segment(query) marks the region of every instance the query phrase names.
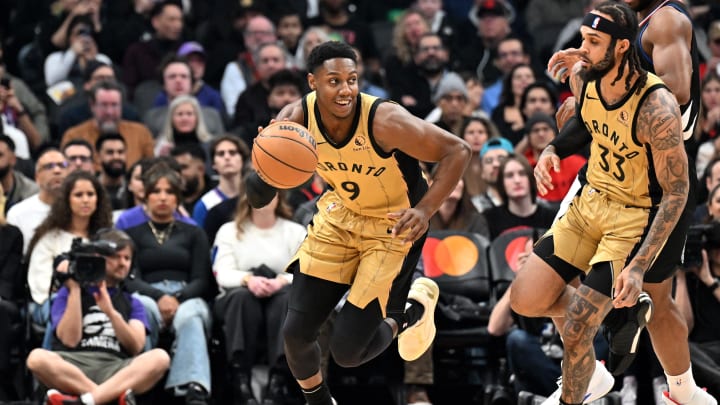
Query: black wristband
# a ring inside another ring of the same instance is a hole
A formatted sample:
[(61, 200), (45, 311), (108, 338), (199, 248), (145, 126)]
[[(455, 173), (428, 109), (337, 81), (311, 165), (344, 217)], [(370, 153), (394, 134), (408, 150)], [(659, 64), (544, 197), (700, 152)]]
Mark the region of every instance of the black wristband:
[(569, 118), (559, 133), (550, 143), (555, 149), (555, 153), (562, 159), (579, 152), (585, 146), (591, 142), (592, 137), (580, 120), (576, 115), (574, 115), (570, 118)]
[(270, 203), (275, 196), (277, 191), (275, 188), (263, 181), (255, 171), (251, 171), (244, 179), (248, 201), (252, 207), (257, 209), (265, 206)]

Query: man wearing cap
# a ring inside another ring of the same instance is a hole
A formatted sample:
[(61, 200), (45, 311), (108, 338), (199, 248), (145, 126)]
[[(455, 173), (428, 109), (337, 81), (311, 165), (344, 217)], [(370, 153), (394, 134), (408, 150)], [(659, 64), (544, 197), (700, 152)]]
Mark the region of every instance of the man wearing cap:
[[(656, 353), (666, 373), (670, 390), (663, 398), (667, 404), (714, 404), (718, 403), (695, 384), (690, 367), (687, 326), (672, 297), (674, 266), (659, 267), (654, 264), (680, 218), (689, 194), (688, 161), (684, 147), (682, 118), (677, 100), (660, 79), (642, 68), (636, 39), (639, 31), (637, 14), (626, 4), (607, 1), (585, 16), (581, 29), (583, 42), (579, 52), (580, 60), (573, 67), (569, 82), (574, 95), (579, 99), (578, 118), (592, 136), (586, 183), (573, 199), (568, 210), (537, 243), (525, 266), (517, 273), (511, 294), (512, 309), (526, 316), (551, 316), (557, 324), (565, 345), (562, 385), (544, 404), (573, 404), (588, 403), (605, 395), (614, 386), (614, 378), (595, 357), (591, 342), (610, 309), (634, 306), (646, 291), (654, 304), (644, 315)], [(582, 281), (576, 289), (568, 284), (584, 274)]]
[[(190, 41), (182, 44), (177, 52), (177, 56), (184, 59), (191, 68), (191, 94), (195, 96), (201, 106), (210, 107), (218, 111), (225, 122), (226, 118), (226, 109), (220, 93), (203, 81), (206, 65), (206, 54), (204, 48), (198, 42)], [(168, 90), (167, 88), (156, 95), (153, 107), (167, 106), (170, 101), (168, 95)], [(168, 83), (163, 83), (165, 87)]]
[(447, 72), (441, 79), (433, 96), (433, 102), (439, 107), (440, 113), (439, 119), (434, 124), (458, 136), (464, 117), (463, 113), (468, 101), (468, 92), (464, 82), (458, 74), (451, 72)]
[(514, 17), (515, 12), (512, 6), (504, 0), (480, 0), (470, 11), (469, 18), (476, 29), (475, 34), (466, 42), (466, 46), (462, 49), (459, 55), (460, 69), (477, 72), (484, 85), (490, 85), (503, 75), (493, 62), (496, 58), (498, 44), (502, 39), (511, 34), (512, 30), (510, 25)]
[[(529, 147), (525, 152), (525, 156), (534, 168), (538, 158), (547, 145), (557, 136), (558, 132), (554, 118), (542, 112), (539, 112), (532, 115), (527, 121), (525, 126), (525, 130), (528, 141)], [(546, 201), (559, 204), (567, 193), (576, 177), (578, 172), (587, 161), (584, 157), (578, 154), (573, 154), (561, 160), (560, 161), (560, 170), (551, 172), (552, 180), (554, 188), (546, 193), (538, 196)]]
[(481, 176), (487, 185), (485, 193), (472, 197), (472, 201), (475, 206), (481, 213), (489, 209), (503, 204), (503, 200), (497, 186), (497, 182), (500, 166), (513, 152), (513, 146), (511, 142), (505, 138), (500, 137), (496, 137), (488, 140), (483, 146), (479, 155), (482, 167)]

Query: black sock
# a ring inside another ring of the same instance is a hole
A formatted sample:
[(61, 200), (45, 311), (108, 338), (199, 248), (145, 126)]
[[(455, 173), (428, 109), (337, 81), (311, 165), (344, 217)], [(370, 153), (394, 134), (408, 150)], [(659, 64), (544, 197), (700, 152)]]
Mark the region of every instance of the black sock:
[(408, 299), (409, 306), (404, 313), (402, 322), (399, 322), (399, 327), (398, 334), (402, 333), (406, 329), (410, 327), (419, 321), (423, 315), (424, 311), (424, 306), (417, 301), (413, 299)]
[(332, 405), (332, 398), (328, 387), (323, 381), (321, 384), (315, 387), (308, 389), (302, 389), (302, 392), (307, 402), (307, 405)]

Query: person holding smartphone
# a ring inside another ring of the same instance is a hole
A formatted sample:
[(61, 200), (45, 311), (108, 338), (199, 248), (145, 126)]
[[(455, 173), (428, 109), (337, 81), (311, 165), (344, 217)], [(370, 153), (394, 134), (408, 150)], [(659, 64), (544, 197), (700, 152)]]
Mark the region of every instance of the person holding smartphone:
[(81, 87), (83, 83), (83, 73), (89, 61), (97, 60), (112, 66), (112, 62), (109, 57), (99, 52), (96, 41), (93, 36), (93, 23), (91, 17), (84, 15), (78, 15), (72, 19), (69, 25), (68, 32), (67, 46), (64, 50), (60, 50), (52, 53), (46, 58), (44, 65), (45, 80), (48, 87), (55, 85), (65, 80), (69, 80), (77, 88)]

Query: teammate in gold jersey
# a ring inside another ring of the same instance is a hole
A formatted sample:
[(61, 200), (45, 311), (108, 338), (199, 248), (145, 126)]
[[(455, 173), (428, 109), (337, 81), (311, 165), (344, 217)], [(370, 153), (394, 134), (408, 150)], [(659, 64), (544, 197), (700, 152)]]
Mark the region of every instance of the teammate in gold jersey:
[[(337, 316), (330, 341), (330, 349), (338, 365), (349, 367), (360, 365), (375, 357), (387, 348), (396, 336), (401, 357), (406, 360), (415, 360), (428, 349), (435, 333), (433, 315), (439, 292), (436, 283), (421, 277), (411, 283), (411, 277), (421, 253), (430, 218), (460, 180), (470, 159), (470, 148), (463, 140), (431, 124), (414, 117), (398, 104), (359, 93), (355, 52), (347, 44), (331, 41), (317, 46), (308, 57), (308, 84), (312, 91), (301, 100), (285, 107), (277, 116), (276, 120), (290, 120), (305, 125), (315, 138), (319, 157), (317, 172), (328, 184), (329, 190), (317, 201), (318, 211), (308, 228), (308, 235), (288, 269), (294, 276), (284, 328), (285, 352), (291, 371), (298, 382), (309, 405), (330, 405), (334, 402), (320, 372), (320, 354), (317, 339), (319, 329), (342, 296), (349, 290), (348, 298)], [(254, 206), (262, 206), (274, 197), (274, 190), (252, 173), (246, 181), (250, 203)], [(429, 189), (417, 161), (438, 162), (433, 182)]]
[[(614, 381), (605, 368), (596, 364), (592, 341), (602, 320), (611, 308), (634, 305), (643, 288), (643, 277), (653, 263), (678, 220), (685, 204), (689, 187), (687, 158), (683, 145), (680, 110), (676, 99), (659, 80), (640, 67), (635, 39), (638, 31), (637, 15), (624, 3), (605, 2), (585, 17), (582, 27), (581, 62), (575, 65), (570, 83), (574, 96), (580, 101), (579, 118), (592, 136), (587, 182), (573, 200), (567, 212), (537, 244), (525, 267), (517, 275), (511, 295), (512, 308), (525, 316), (551, 316), (558, 320), (565, 345), (562, 386), (546, 403), (577, 404), (589, 402), (602, 396), (611, 389)], [(652, 335), (654, 345), (681, 348), (688, 335), (681, 336), (684, 324), (671, 298), (671, 279), (645, 288), (657, 306), (662, 308), (665, 333)], [(696, 386), (690, 374), (682, 393), (681, 403), (715, 404), (710, 396)], [(689, 371), (687, 343), (677, 355), (659, 356), (665, 370)], [(588, 274), (576, 290), (566, 283), (582, 272)]]

